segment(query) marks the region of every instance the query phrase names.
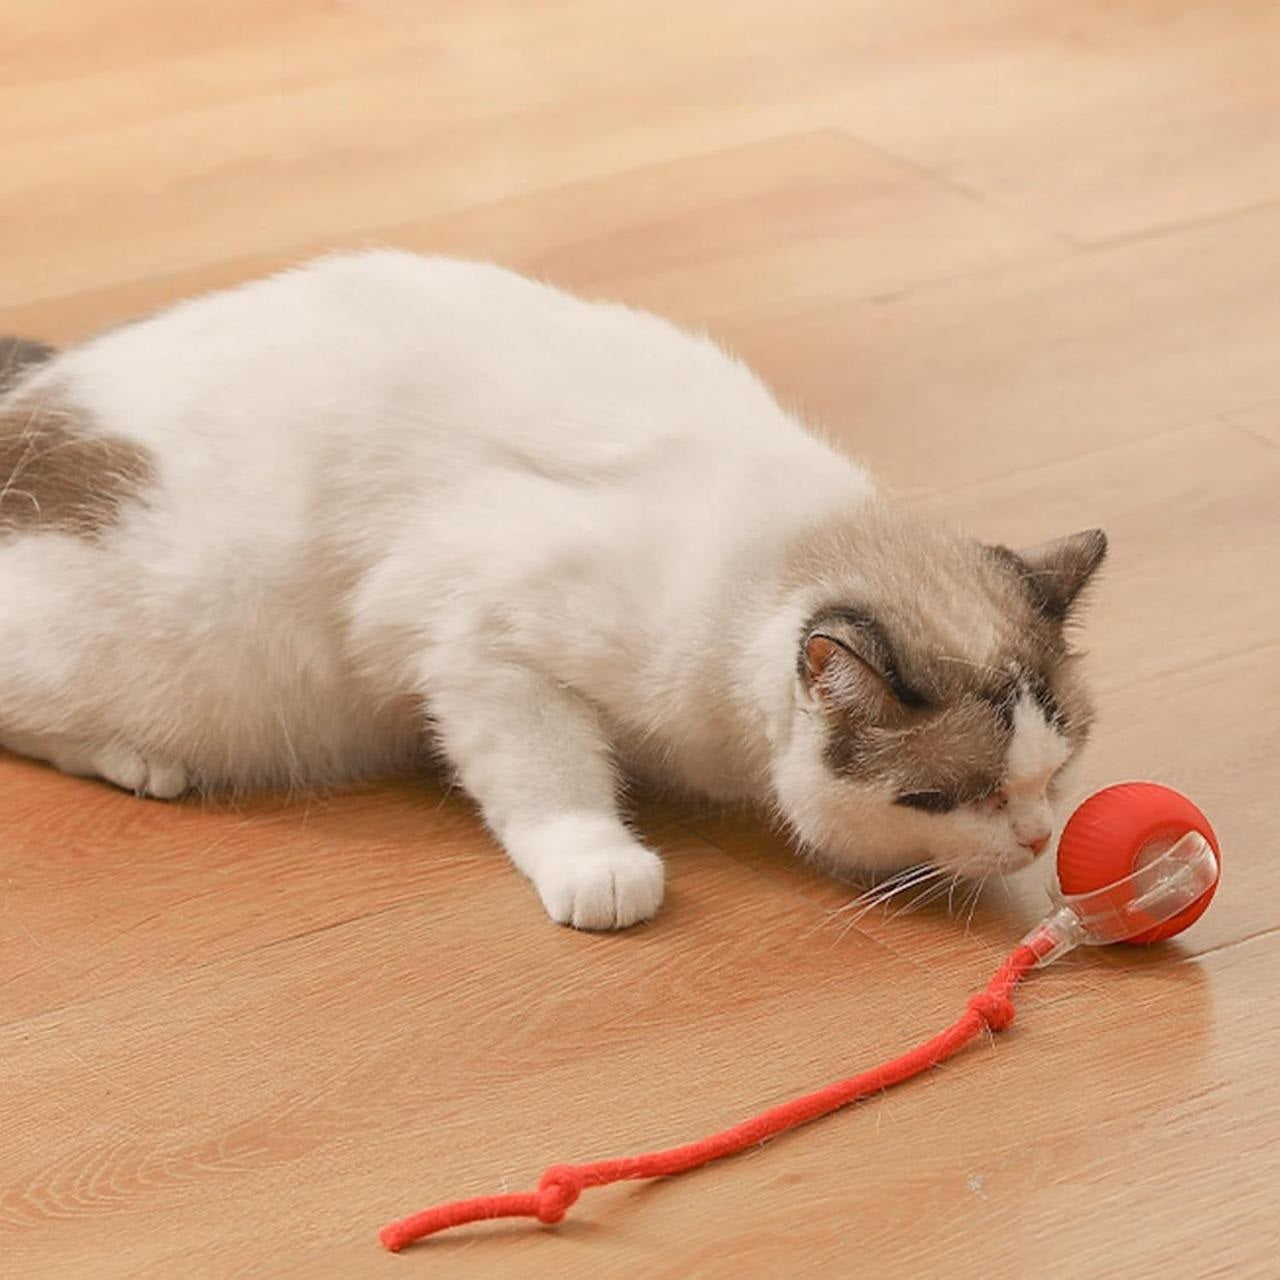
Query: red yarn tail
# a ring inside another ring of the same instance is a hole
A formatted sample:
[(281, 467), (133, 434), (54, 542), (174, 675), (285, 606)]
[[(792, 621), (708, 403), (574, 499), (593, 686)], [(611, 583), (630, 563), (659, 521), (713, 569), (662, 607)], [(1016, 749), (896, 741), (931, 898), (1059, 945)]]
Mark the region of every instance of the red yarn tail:
[(623, 1180), (671, 1176), (738, 1152), (818, 1118), (863, 1097), (908, 1080), (956, 1054), (985, 1029), (1001, 1031), (1013, 1021), (1012, 989), (1037, 962), (1037, 951), (1022, 944), (1006, 959), (983, 990), (970, 998), (961, 1017), (941, 1033), (891, 1061), (768, 1110), (733, 1127), (697, 1141), (665, 1150), (576, 1165), (553, 1165), (545, 1171), (536, 1192), (479, 1197), (436, 1206), (391, 1223), (380, 1231), (380, 1240), (388, 1250), (397, 1251), (417, 1239), (464, 1223), (503, 1217), (530, 1217), (549, 1224), (560, 1222), (584, 1189)]

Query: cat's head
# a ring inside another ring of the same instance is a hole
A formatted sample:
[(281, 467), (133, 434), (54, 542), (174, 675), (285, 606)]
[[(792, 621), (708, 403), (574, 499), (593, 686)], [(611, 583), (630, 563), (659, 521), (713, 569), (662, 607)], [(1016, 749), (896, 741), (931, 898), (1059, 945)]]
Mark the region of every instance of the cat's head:
[(922, 523), (878, 518), (809, 547), (801, 555), (806, 614), (796, 644), (796, 668), (789, 740), (775, 760), (775, 787), (782, 814), (809, 850), (839, 866), (884, 871), (924, 861), (966, 877), (1018, 869), (1055, 844), (1066, 771), (1086, 740), (1093, 712), (1067, 635), (1083, 591), (1105, 556), (1107, 544), (1101, 530), (1081, 533), (1022, 552), (988, 546)]

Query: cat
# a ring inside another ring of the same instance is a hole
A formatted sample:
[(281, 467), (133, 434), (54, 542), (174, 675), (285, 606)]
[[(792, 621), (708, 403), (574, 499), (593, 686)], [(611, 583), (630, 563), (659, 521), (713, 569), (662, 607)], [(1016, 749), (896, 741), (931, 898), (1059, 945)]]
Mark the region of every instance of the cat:
[(327, 257), (133, 321), (59, 353), (11, 342), (3, 349), (9, 386), (0, 399), (0, 737), (7, 748), (145, 795), (326, 783), (446, 762), (555, 921), (587, 929), (621, 928), (655, 916), (664, 894), (663, 862), (632, 833), (619, 809), (620, 778), (629, 775), (722, 803), (757, 802), (786, 824), (800, 850), (837, 870), (884, 871), (923, 861), (973, 877), (1020, 868), (1051, 845), (1066, 770), (1087, 739), (1092, 711), (1068, 628), (1108, 545), (1095, 529), (1015, 554), (895, 508), (865, 470), (787, 414), (754, 374), (712, 342), (620, 304), (589, 302), (491, 265), (374, 249)]

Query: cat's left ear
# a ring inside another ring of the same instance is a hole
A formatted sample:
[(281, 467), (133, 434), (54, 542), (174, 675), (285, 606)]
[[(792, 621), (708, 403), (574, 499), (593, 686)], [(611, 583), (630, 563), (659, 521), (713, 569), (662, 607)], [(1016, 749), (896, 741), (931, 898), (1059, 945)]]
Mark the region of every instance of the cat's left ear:
[(1080, 595), (1105, 559), (1108, 547), (1107, 537), (1101, 529), (1092, 529), (1016, 552), (1003, 547), (992, 549), (1018, 572), (1044, 613), (1057, 622), (1067, 618)]

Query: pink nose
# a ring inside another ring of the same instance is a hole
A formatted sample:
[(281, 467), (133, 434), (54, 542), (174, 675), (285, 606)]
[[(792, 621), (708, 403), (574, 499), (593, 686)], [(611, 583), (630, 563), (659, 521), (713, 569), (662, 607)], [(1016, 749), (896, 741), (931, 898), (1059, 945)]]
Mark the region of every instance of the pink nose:
[(1021, 846), (1029, 850), (1035, 855), (1039, 855), (1048, 845), (1051, 833), (1043, 832), (1028, 838), (1020, 838), (1019, 842)]

